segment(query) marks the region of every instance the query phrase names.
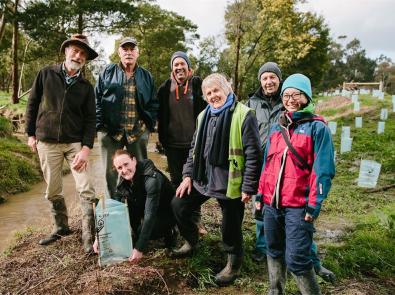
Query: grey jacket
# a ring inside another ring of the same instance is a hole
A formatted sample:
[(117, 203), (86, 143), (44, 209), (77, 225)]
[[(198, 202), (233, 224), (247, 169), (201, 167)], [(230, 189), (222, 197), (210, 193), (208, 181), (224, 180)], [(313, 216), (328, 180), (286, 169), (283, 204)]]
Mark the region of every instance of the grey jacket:
[[(264, 93), (261, 86), (256, 92), (249, 96), (249, 98), (247, 102), (247, 106), (254, 110), (257, 118), (262, 151), (264, 150), (267, 138), (272, 124), (277, 122), (280, 115), (284, 109), (280, 95), (281, 84), (278, 91), (273, 97), (268, 97)], [(269, 100), (274, 100), (275, 104), (273, 107)]]

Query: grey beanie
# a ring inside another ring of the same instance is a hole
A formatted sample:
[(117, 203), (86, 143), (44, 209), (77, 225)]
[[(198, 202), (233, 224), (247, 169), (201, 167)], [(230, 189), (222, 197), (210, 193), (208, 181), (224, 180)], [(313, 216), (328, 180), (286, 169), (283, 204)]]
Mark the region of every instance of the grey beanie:
[(178, 51), (174, 53), (173, 54), (171, 58), (171, 60), (170, 65), (172, 70), (173, 66), (173, 63), (174, 59), (179, 58), (177, 57), (183, 58), (186, 62), (188, 66), (189, 70), (191, 67), (191, 63), (186, 53), (181, 51)]
[(282, 81), (282, 76), (281, 71), (278, 65), (274, 62), (268, 62), (261, 66), (258, 72), (258, 80), (260, 80), (261, 75), (265, 72), (271, 72), (277, 75), (280, 81)]

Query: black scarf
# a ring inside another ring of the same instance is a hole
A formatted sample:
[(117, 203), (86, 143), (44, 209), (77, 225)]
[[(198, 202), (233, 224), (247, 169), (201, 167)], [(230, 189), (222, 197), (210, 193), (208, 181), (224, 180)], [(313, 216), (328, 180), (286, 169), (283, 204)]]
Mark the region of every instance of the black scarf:
[[(216, 129), (214, 135), (213, 143), (210, 149), (208, 157), (209, 157), (209, 165), (217, 166), (228, 169), (229, 165), (229, 147), (230, 129), (233, 113), (236, 103), (236, 98), (235, 101), (232, 105), (221, 112), (217, 120)], [(204, 150), (206, 142), (208, 125), (211, 114), (209, 108), (206, 108), (201, 126), (198, 132), (195, 144), (195, 157), (193, 167), (193, 174), (192, 176), (194, 180), (206, 182), (206, 162), (204, 158)]]

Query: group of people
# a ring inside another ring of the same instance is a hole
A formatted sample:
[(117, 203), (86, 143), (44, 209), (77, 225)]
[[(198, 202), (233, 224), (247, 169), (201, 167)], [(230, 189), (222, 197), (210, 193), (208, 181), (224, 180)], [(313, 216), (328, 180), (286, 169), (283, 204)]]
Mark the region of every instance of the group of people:
[[(265, 63), (258, 71), (259, 89), (250, 96), (246, 105), (240, 102), (234, 93), (231, 85), (223, 74), (214, 73), (204, 79), (194, 76), (190, 59), (185, 52), (177, 51), (170, 58), (171, 73), (169, 78), (156, 91), (152, 74), (138, 64), (139, 50), (137, 39), (130, 37), (122, 38), (118, 48), (120, 62), (106, 66), (99, 76), (95, 88), (83, 77), (82, 68), (86, 62), (98, 56), (85, 35), (77, 34), (63, 42), (60, 51), (66, 55), (63, 63), (46, 67), (39, 71), (31, 90), (26, 113), (26, 129), (29, 145), (33, 151), (38, 151), (41, 166), (47, 186), (45, 196), (51, 206), (54, 228), (48, 236), (38, 242), (42, 245), (47, 245), (71, 233), (62, 188), (62, 169), (64, 158), (68, 162), (75, 180), (82, 211), (82, 242), (86, 254), (98, 250), (95, 242), (93, 204), (97, 199), (89, 177), (88, 157), (97, 131), (103, 167), (106, 174), (105, 197), (120, 200), (127, 199), (134, 244), (134, 248), (129, 261), (136, 263), (141, 261), (150, 239), (162, 238), (172, 257), (188, 257), (198, 250), (201, 205), (211, 198), (217, 199), (222, 215), (221, 234), (227, 261), (225, 267), (214, 277), (218, 285), (225, 285), (233, 282), (240, 273), (244, 253), (242, 225), (246, 203), (253, 199), (257, 212), (255, 261), (261, 261), (267, 256), (270, 286), (269, 294), (284, 294), (287, 268), (294, 276), (302, 294), (320, 294), (320, 289), (315, 277), (316, 273), (327, 280), (333, 280), (334, 275), (320, 264), (313, 238), (314, 222), (329, 191), (335, 173), (332, 138), (323, 118), (313, 114), (314, 107), (310, 79), (302, 74), (291, 75), (283, 82), (280, 68), (273, 62)], [(164, 147), (170, 174), (170, 180), (147, 158), (147, 145), (150, 132), (154, 130), (157, 122), (159, 141)], [(183, 246), (177, 248), (178, 232), (184, 240)]]

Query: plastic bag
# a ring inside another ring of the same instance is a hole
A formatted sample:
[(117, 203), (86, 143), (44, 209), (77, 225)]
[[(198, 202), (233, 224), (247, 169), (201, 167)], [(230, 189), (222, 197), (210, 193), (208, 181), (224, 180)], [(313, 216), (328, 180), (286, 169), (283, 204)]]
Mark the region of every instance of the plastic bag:
[(132, 250), (132, 240), (128, 209), (127, 204), (111, 199), (100, 200), (100, 201), (96, 207), (96, 228), (99, 245), (99, 265), (102, 266), (108, 265), (125, 261), (131, 256)]

